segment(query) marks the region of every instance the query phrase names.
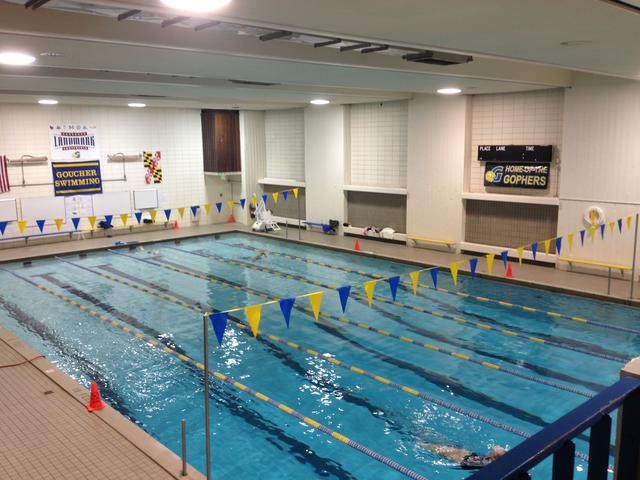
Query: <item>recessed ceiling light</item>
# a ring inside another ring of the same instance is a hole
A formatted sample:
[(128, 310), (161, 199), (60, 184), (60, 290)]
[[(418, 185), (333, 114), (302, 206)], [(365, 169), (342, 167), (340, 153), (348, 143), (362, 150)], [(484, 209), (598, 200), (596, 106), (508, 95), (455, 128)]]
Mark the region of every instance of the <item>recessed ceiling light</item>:
[(16, 52), (0, 52), (0, 64), (11, 65), (29, 65), (35, 61), (35, 57), (27, 54)]
[(128, 106), (132, 108), (145, 108), (147, 104), (143, 103), (131, 102), (133, 103), (128, 103)]
[(325, 99), (314, 99), (310, 101), (311, 104), (316, 105), (326, 105), (330, 103), (330, 101)]
[(52, 99), (42, 99), (38, 100), (38, 103), (42, 105), (56, 105), (59, 103), (58, 100)]
[(593, 43), (591, 40), (572, 40), (570, 41), (566, 41), (560, 42), (560, 45), (569, 47), (580, 46), (589, 45)]
[(448, 87), (444, 88), (437, 89), (437, 93), (445, 95), (452, 95), (461, 93), (463, 91), (459, 88), (455, 87)]
[(163, 4), (171, 8), (184, 11), (201, 13), (214, 11), (224, 7), (231, 3), (231, 0), (162, 0)]

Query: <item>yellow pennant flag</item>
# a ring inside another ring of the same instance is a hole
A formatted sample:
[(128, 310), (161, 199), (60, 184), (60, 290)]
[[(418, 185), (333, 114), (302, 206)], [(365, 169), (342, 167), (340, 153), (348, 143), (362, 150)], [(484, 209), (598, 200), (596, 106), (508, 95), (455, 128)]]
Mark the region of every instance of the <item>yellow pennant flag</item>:
[(252, 332), (255, 338), (257, 336), (261, 319), (262, 304), (245, 307), (245, 311), (246, 317), (248, 321)]
[(419, 282), (420, 271), (413, 271), (415, 272), (410, 272), (409, 275), (411, 279), (413, 291), (413, 294), (416, 295)]
[(179, 215), (181, 219), (183, 219), (185, 211), (185, 207), (180, 207), (176, 210), (178, 210)]
[(574, 235), (575, 234), (571, 233), (567, 235), (568, 242), (569, 246), (569, 251), (571, 251), (572, 250)]
[(17, 222), (18, 226), (18, 228), (21, 234), (24, 234), (26, 226), (27, 226), (27, 221), (23, 220), (21, 220)]
[(457, 285), (457, 281), (458, 275), (459, 266), (458, 262), (455, 262), (450, 265), (450, 270), (454, 284), (455, 285)]
[(590, 237), (592, 241), (593, 242), (595, 238), (595, 234), (596, 228), (593, 224), (590, 228), (589, 233)]
[(127, 224), (128, 218), (129, 218), (129, 214), (124, 213), (120, 215), (120, 218), (124, 226), (128, 225)]
[(257, 198), (255, 195), (251, 197), (251, 203), (253, 207), (256, 207), (257, 203)]
[(495, 255), (496, 254), (490, 254), (486, 255), (487, 270), (490, 275), (492, 272)]
[(150, 210), (149, 212), (150, 218), (151, 218), (153, 222), (155, 222), (157, 214), (157, 211), (155, 210)]
[(292, 190), (292, 191), (294, 195), (294, 196), (297, 200), (299, 192), (299, 188), (295, 188), (293, 189)]
[(614, 231), (615, 225), (615, 221), (611, 221), (610, 223), (609, 221), (609, 225), (611, 233), (615, 232)]
[(207, 215), (210, 213), (211, 208), (211, 204), (209, 203), (205, 204), (204, 203), (203, 207)]
[(552, 239), (548, 239), (543, 241), (544, 245), (545, 254), (548, 255), (549, 255), (551, 240)]
[(97, 217), (95, 216), (89, 216), (88, 218), (90, 225), (92, 229), (95, 229), (95, 226)]
[(278, 202), (278, 198), (279, 192), (274, 192), (273, 191), (272, 196), (274, 200), (274, 203), (277, 203)]
[(524, 247), (518, 247), (517, 250), (519, 262), (519, 264), (522, 264), (523, 253), (524, 251)]
[(372, 305), (374, 291), (377, 281), (378, 280), (372, 280), (374, 281), (369, 281), (364, 283), (363, 286), (365, 290), (367, 296), (368, 302), (369, 307), (373, 306)]
[(632, 216), (627, 216), (626, 218), (626, 222), (628, 229), (631, 229), (632, 221)]
[(323, 296), (323, 292), (321, 291), (309, 295), (309, 299), (315, 320), (317, 321), (319, 317), (320, 312), (320, 308)]
[(234, 200), (229, 200), (227, 203), (229, 208), (232, 213), (235, 206), (235, 204)]
[(54, 220), (58, 233), (60, 231), (63, 223), (63, 219), (59, 218), (55, 219)]

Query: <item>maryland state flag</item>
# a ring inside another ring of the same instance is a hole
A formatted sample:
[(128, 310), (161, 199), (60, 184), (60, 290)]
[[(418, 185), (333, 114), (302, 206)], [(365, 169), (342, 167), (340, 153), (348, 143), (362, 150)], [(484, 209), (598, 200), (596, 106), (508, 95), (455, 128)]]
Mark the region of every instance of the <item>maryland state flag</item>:
[(154, 153), (150, 152), (143, 152), (143, 156), (144, 166), (146, 170), (145, 176), (145, 180), (146, 184), (150, 184), (154, 183), (157, 184), (162, 183), (162, 168), (160, 167), (161, 153), (159, 150)]

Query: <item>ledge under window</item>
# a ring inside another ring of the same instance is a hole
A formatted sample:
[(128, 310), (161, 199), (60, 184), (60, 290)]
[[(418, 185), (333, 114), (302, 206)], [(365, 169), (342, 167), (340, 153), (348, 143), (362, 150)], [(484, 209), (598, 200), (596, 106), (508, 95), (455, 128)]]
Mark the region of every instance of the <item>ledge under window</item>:
[(407, 188), (391, 187), (380, 187), (370, 186), (348, 185), (344, 185), (342, 190), (347, 191), (365, 192), (376, 193), (388, 194), (401, 195), (407, 195)]
[(262, 185), (270, 185), (290, 187), (298, 187), (305, 188), (307, 183), (291, 179), (266, 178), (261, 179), (257, 182)]

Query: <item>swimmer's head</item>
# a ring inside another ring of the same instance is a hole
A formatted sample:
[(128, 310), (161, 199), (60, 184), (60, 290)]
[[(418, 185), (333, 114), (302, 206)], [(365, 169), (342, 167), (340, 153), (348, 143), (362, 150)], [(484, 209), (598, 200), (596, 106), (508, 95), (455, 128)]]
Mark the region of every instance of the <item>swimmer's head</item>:
[(506, 454), (506, 450), (503, 447), (499, 446), (495, 446), (490, 449), (488, 457), (489, 457), (493, 460), (494, 460), (501, 457)]

